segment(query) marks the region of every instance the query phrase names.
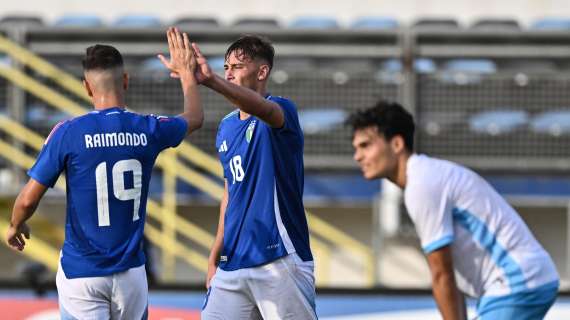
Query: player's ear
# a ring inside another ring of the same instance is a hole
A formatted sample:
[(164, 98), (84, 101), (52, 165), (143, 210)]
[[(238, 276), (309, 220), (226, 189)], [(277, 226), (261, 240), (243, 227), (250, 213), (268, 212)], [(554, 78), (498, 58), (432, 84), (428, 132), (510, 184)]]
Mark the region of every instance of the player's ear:
[(123, 73), (123, 89), (126, 91), (128, 88), (129, 81), (129, 77), (128, 73), (124, 72), (126, 73)]
[(83, 79), (83, 84), (89, 97), (93, 97), (93, 93), (89, 83), (86, 79)]
[(394, 152), (398, 154), (404, 151), (405, 149), (405, 143), (403, 137), (400, 135), (396, 135), (391, 139), (390, 143)]
[(259, 68), (257, 77), (258, 81), (263, 81), (267, 79), (269, 75), (270, 70), (269, 65), (263, 64)]

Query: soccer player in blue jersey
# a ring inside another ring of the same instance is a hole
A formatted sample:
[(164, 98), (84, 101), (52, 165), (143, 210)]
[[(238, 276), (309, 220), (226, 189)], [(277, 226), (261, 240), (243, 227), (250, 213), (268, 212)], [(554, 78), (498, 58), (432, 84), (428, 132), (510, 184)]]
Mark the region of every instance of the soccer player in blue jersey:
[(289, 99), (271, 95), (267, 91), (267, 84), (273, 64), (274, 48), (266, 39), (252, 35), (245, 35), (230, 45), (225, 54), (225, 78), (214, 75), (198, 47), (194, 45), (199, 65), (197, 77), (202, 84), (225, 97), (236, 109), (223, 118), (219, 125), (216, 141), (216, 146), (224, 172), (225, 182), (225, 192), (221, 203), (219, 222), (216, 239), (211, 251), (206, 284), (208, 291), (201, 319), (316, 319), (313, 259), (309, 245), (309, 233), (302, 200), (304, 179), (303, 156), (303, 137), (298, 118), (296, 106)]
[(465, 306), (462, 293), (478, 299), (477, 310), (477, 320), (537, 320), (543, 318), (556, 299), (559, 283), (559, 276), (553, 261), (536, 239), (516, 211), (482, 178), (471, 170), (451, 162), (414, 153), (414, 135), (415, 125), (411, 114), (398, 104), (382, 101), (374, 107), (354, 113), (349, 120), (354, 130), (353, 138), (354, 156), (366, 179), (386, 178), (404, 190), (404, 201), (410, 217), (414, 223), (432, 275), (432, 292), (444, 320), (466, 319)]
[(58, 124), (51, 132), (35, 164), (28, 172), (30, 179), (17, 198), (13, 210), (10, 228), (7, 233), (7, 242), (14, 249), (23, 250), (30, 232), (26, 222), (32, 215), (46, 190), (54, 185), (61, 173), (66, 171), (67, 201), (66, 233), (56, 280), (62, 319), (143, 319), (147, 317), (148, 290), (144, 267), (145, 261), (142, 245), (148, 190), (153, 165), (158, 154), (164, 149), (177, 146), (188, 134), (201, 127), (203, 116), (195, 73), (196, 60), (186, 34), (182, 35), (176, 30), (170, 28), (167, 33), (171, 59), (165, 63), (180, 76), (184, 97), (184, 112), (176, 117), (141, 115), (126, 110), (125, 100), (128, 78), (124, 70), (121, 54), (112, 46), (96, 45), (87, 48), (83, 62), (85, 87), (92, 100), (95, 110), (87, 114)]

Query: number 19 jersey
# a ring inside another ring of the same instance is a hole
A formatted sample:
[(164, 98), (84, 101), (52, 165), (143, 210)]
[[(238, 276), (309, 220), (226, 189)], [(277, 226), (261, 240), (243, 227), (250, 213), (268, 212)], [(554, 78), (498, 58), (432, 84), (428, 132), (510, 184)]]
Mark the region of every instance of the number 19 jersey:
[(285, 122), (283, 128), (274, 129), (253, 115), (244, 120), (240, 119), (239, 110), (235, 110), (224, 118), (219, 125), (216, 142), (219, 157), (224, 169), (224, 174), (228, 187), (228, 203), (225, 214), (223, 246), (219, 266), (223, 270), (230, 271), (265, 264), (292, 253), (296, 252), (303, 261), (313, 260), (309, 245), (309, 233), (302, 200), (304, 179), (303, 166), (303, 134), (301, 130), (295, 105), (285, 98), (268, 96), (267, 99), (277, 103), (283, 111)]
[(52, 187), (63, 170), (66, 174), (67, 211), (64, 244), (62, 249), (61, 266), (67, 278), (105, 276), (145, 264), (145, 259), (142, 247), (147, 198), (152, 168), (158, 154), (165, 148), (177, 146), (183, 139), (187, 131), (187, 122), (179, 117), (167, 117), (137, 114), (116, 107), (92, 112), (83, 116), (63, 122), (54, 127), (34, 165), (28, 172), (29, 176), (43, 185)]

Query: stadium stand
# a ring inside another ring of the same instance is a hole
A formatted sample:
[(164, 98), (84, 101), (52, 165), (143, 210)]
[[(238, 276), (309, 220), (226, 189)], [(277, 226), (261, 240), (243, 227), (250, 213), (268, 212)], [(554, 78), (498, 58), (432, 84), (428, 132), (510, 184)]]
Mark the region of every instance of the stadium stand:
[(393, 17), (383, 17), (368, 16), (364, 17), (355, 18), (350, 25), (350, 28), (355, 29), (361, 29), (359, 30), (366, 29), (376, 30), (389, 29), (395, 29), (400, 26), (399, 22)]
[(117, 18), (111, 25), (115, 27), (134, 28), (157, 28), (162, 26), (162, 22), (157, 16), (149, 15), (125, 15)]
[(68, 14), (60, 17), (54, 22), (54, 26), (60, 27), (73, 28), (77, 28), (79, 27), (84, 28), (88, 28), (101, 27), (104, 25), (103, 20), (99, 17), (95, 15), (85, 14)]

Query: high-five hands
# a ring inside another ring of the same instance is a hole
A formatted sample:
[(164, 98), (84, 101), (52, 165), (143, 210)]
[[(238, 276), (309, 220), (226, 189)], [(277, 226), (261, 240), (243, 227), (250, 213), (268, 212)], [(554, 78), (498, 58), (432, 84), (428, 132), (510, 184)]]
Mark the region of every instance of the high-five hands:
[(171, 72), (171, 77), (181, 78), (185, 78), (191, 81), (198, 81), (194, 75), (196, 73), (197, 65), (197, 59), (194, 51), (191, 45), (187, 33), (180, 33), (178, 29), (172, 27), (167, 30), (168, 45), (170, 56), (170, 60), (167, 60), (163, 55), (159, 54), (158, 57), (161, 61)]
[(206, 59), (201, 52), (197, 44), (190, 42), (186, 33), (180, 33), (178, 29), (172, 27), (167, 30), (167, 36), (170, 54), (170, 61), (165, 58), (164, 56), (159, 54), (158, 57), (162, 62), (170, 71), (170, 76), (174, 78), (180, 78), (183, 72), (190, 71), (192, 72), (197, 82), (201, 84), (205, 83), (212, 79), (214, 75)]

